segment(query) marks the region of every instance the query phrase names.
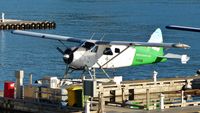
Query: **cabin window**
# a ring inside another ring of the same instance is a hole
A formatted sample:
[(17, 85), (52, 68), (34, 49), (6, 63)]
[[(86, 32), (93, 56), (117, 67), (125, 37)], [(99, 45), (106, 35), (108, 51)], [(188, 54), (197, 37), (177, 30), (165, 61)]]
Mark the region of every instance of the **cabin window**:
[(115, 53), (120, 53), (120, 49), (119, 48), (115, 48)]
[(98, 50), (98, 46), (94, 46), (91, 50), (91, 52), (92, 52), (96, 53)]
[(103, 53), (105, 55), (113, 55), (113, 53), (111, 49), (112, 48), (106, 48)]

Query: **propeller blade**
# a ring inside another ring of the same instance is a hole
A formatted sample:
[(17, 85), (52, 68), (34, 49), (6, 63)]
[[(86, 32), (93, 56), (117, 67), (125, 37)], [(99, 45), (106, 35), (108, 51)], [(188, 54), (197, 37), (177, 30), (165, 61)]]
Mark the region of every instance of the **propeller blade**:
[(58, 47), (56, 49), (62, 54), (64, 55), (65, 54), (63, 50)]
[(72, 50), (72, 54), (73, 53), (80, 48), (78, 47), (76, 47), (76, 48)]

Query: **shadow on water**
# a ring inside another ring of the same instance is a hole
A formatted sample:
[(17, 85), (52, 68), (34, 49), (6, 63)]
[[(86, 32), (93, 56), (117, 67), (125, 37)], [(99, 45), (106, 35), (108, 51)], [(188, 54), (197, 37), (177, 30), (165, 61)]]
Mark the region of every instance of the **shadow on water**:
[(25, 112), (19, 111), (7, 110), (0, 109), (0, 113), (31, 113), (29, 112)]

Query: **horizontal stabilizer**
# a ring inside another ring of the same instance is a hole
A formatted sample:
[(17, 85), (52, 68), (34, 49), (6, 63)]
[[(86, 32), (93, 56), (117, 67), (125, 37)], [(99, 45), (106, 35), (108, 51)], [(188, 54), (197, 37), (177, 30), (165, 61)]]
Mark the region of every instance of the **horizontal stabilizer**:
[(186, 62), (189, 61), (190, 57), (189, 57), (186, 55), (182, 55), (170, 53), (165, 54), (167, 55), (161, 56), (159, 57), (164, 58), (168, 58), (177, 59), (181, 59), (181, 63), (184, 64), (188, 63)]

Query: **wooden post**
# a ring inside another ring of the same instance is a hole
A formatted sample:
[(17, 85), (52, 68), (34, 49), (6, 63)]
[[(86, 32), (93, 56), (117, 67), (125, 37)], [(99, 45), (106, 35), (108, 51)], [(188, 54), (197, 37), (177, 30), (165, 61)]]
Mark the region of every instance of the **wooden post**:
[(146, 106), (147, 110), (149, 110), (150, 102), (150, 90), (148, 89), (146, 89)]
[(105, 103), (103, 95), (103, 91), (101, 94), (101, 112), (99, 113), (104, 113)]
[(104, 111), (105, 105), (105, 103), (103, 95), (103, 90), (102, 86), (98, 87), (100, 88), (100, 91), (98, 95), (99, 100), (98, 111), (96, 112), (100, 113), (104, 113), (105, 109)]
[(157, 82), (157, 78), (158, 72), (157, 71), (153, 71), (153, 78), (154, 84), (155, 86)]
[(124, 92), (125, 88), (121, 88), (122, 92), (122, 106), (126, 105), (125, 104), (125, 90)]
[(90, 102), (87, 98), (87, 100), (85, 100), (85, 113), (90, 113)]
[(185, 106), (184, 93), (183, 89), (182, 91), (181, 89), (181, 105), (182, 107)]
[(164, 94), (161, 93), (160, 96), (160, 108), (161, 110), (164, 109)]
[(29, 77), (29, 85), (32, 85), (32, 74), (30, 74)]

